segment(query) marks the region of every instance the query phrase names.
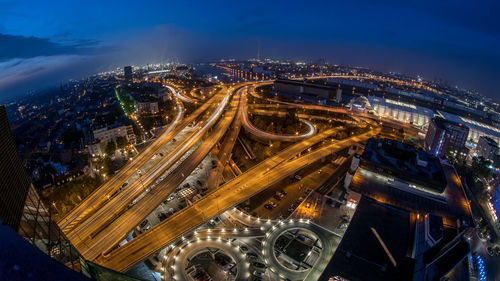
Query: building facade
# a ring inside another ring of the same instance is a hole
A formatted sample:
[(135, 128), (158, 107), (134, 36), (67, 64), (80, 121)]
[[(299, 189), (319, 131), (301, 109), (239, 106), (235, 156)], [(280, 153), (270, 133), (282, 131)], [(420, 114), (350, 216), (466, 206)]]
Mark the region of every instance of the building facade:
[(116, 126), (106, 127), (94, 130), (93, 132), (94, 140), (98, 140), (103, 141), (107, 143), (111, 141), (115, 141), (119, 137), (126, 137), (129, 142), (129, 143), (134, 144), (136, 143), (136, 138), (133, 129), (134, 128), (130, 125), (124, 125), (122, 126)]
[(133, 81), (133, 75), (132, 66), (125, 66), (124, 69), (124, 76), (125, 82), (130, 83)]
[(485, 159), (494, 160), (498, 154), (499, 150), (498, 145), (498, 143), (491, 138), (486, 136), (480, 136), (476, 148), (476, 152), (477, 156), (481, 156), (485, 158)]
[(460, 123), (458, 123), (438, 117), (434, 117), (430, 122), (426, 136), (424, 146), (427, 151), (437, 157), (444, 157), (447, 153), (451, 153), (456, 157), (465, 158), (467, 154), (467, 150), (465, 146), (469, 132), (469, 128)]
[(158, 102), (154, 101), (150, 101), (152, 102), (137, 102), (137, 109), (140, 114), (157, 114), (159, 111)]
[(27, 241), (52, 258), (69, 267), (78, 271), (80, 268), (79, 256), (77, 252), (61, 231), (58, 226), (51, 218), (49, 209), (45, 206), (31, 183), (27, 174), (17, 153), (17, 148), (11, 133), (5, 109), (2, 105), (0, 108), (0, 152), (3, 158), (0, 162), (0, 218), (3, 223), (19, 233)]

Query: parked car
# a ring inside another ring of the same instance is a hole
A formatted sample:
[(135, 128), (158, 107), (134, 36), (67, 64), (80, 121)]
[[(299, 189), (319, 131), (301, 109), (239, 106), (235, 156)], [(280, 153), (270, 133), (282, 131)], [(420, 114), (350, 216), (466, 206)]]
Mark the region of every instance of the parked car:
[(250, 259), (256, 260), (258, 257), (255, 253), (247, 253), (246, 256)]
[(257, 277), (261, 277), (261, 278), (265, 276), (264, 273), (256, 270), (256, 271), (253, 272), (253, 275)]
[(253, 265), (258, 268), (266, 268), (266, 265), (262, 263), (258, 262), (254, 262)]
[(145, 225), (149, 222), (146, 218), (145, 220), (141, 222), (140, 226), (141, 228), (145, 226), (147, 226)]
[(273, 208), (271, 204), (265, 204), (264, 207), (269, 210), (272, 210)]

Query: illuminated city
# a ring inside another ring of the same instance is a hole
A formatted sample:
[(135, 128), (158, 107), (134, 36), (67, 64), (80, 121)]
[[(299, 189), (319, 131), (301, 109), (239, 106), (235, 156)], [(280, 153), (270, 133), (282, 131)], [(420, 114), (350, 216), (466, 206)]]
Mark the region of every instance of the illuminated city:
[[(19, 3), (0, 1), (6, 19), (0, 19), (0, 100), (1, 177), (0, 196), (0, 280), (28, 280), (275, 281), (500, 280), (500, 104), (498, 88), (500, 36), (491, 26), (500, 26), (497, 3), (479, 8), (435, 6), (427, 12), (408, 4), (342, 3), (195, 3), (114, 3)], [(443, 54), (441, 48), (454, 45), (457, 37), (475, 36), (478, 50), (461, 45)], [(339, 25), (341, 32), (329, 23), (350, 21), (350, 17), (326, 9), (357, 10), (359, 22)], [(393, 13), (395, 23), (387, 26), (387, 17), (374, 24), (372, 13)], [(434, 18), (417, 27), (402, 19), (400, 13), (410, 20)], [(437, 47), (428, 42), (439, 39), (444, 46)], [(372, 38), (393, 34), (393, 39)], [(461, 23), (450, 27), (459, 16)], [(472, 18), (463, 21), (464, 12)]]

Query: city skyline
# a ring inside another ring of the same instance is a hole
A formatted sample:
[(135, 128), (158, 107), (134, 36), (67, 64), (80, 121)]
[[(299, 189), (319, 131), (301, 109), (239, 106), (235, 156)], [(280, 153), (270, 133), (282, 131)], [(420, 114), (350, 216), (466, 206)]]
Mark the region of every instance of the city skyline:
[(403, 3), (388, 1), (375, 3), (370, 1), (327, 3), (278, 2), (274, 3), (254, 2), (244, 6), (230, 2), (209, 3), (204, 1), (185, 6), (180, 2), (152, 2), (147, 4), (123, 3), (76, 3), (54, 2), (48, 5), (35, 2), (1, 1), (0, 28), (0, 69), (4, 75), (0, 80), (0, 99), (59, 84), (70, 78), (79, 79), (97, 72), (109, 70), (121, 65), (155, 63), (174, 61), (190, 63), (225, 58), (269, 58), (311, 61), (323, 59), (331, 63), (367, 67), (386, 72), (391, 71), (423, 76), (426, 80), (443, 79), (451, 84), (479, 92), (494, 99), (498, 97), (495, 82), (500, 73), (499, 58), (498, 20), (494, 13), (498, 8), (498, 3), (492, 1), (477, 5), (470, 5), (465, 2), (433, 3), (423, 1)]

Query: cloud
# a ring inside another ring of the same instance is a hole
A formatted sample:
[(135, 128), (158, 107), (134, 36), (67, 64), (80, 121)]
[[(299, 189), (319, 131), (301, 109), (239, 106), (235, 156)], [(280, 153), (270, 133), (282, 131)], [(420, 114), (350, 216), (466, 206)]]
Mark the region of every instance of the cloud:
[(91, 40), (80, 40), (67, 44), (57, 43), (45, 38), (31, 37), (3, 34), (0, 33), (0, 62), (12, 59), (27, 58), (32, 58), (40, 56), (70, 55), (73, 54), (88, 54), (94, 51), (98, 42)]

